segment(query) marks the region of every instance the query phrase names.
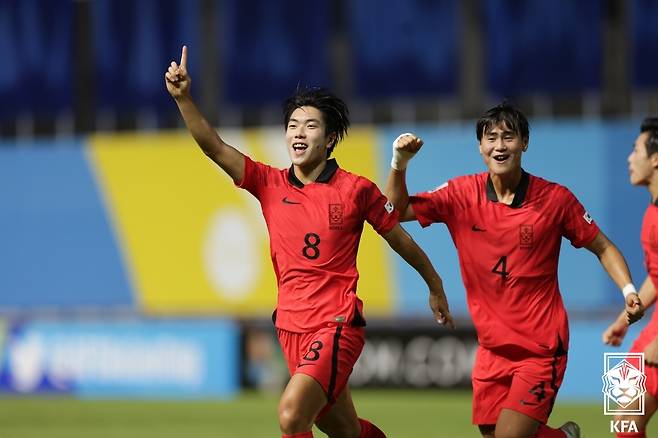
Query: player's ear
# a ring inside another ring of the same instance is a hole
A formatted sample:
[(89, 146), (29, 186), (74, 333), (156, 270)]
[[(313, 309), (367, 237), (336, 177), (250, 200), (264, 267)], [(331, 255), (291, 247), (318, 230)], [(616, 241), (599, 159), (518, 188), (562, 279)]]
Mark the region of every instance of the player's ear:
[(337, 138), (337, 134), (334, 132), (333, 132), (329, 134), (327, 138), (328, 142), (326, 146), (328, 150), (330, 148), (331, 148), (336, 145), (335, 144)]

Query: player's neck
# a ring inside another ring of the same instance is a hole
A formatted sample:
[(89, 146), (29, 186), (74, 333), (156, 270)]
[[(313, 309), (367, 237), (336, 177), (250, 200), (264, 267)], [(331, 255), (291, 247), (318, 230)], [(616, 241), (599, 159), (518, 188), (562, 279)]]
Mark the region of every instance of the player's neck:
[(327, 160), (323, 158), (319, 163), (315, 163), (305, 166), (301, 166), (293, 165), (295, 176), (305, 185), (316, 181), (326, 166)]
[(652, 203), (655, 203), (658, 198), (658, 172), (654, 172), (654, 173), (651, 178), (647, 187), (651, 195), (652, 201)]
[(490, 177), (494, 187), (499, 202), (509, 205), (513, 202), (516, 191), (521, 179), (523, 169), (519, 168), (511, 172), (502, 174), (496, 174), (490, 173)]

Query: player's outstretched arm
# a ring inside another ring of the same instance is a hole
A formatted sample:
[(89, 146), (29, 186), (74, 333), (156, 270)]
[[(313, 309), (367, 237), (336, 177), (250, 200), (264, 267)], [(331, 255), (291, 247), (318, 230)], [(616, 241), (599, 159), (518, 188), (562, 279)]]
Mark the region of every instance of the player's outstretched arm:
[(392, 230), (387, 233), (382, 235), (391, 247), (395, 251), (420, 274), (425, 281), (429, 289), (430, 294), (429, 299), (430, 306), (437, 322), (454, 329), (454, 322), (450, 313), (441, 278), (436, 271), (425, 253), (416, 243), (408, 233), (398, 224)]
[(393, 143), (393, 154), (391, 164), (391, 168), (386, 185), (385, 194), (399, 212), (401, 221), (408, 221), (416, 219), (415, 213), (409, 201), (409, 196), (406, 184), (406, 167), (413, 156), (419, 151), (423, 144), (423, 140), (411, 133), (406, 133), (399, 136)]
[[(623, 310), (617, 318), (603, 333), (602, 338), (605, 345), (617, 346), (621, 345), (628, 329), (629, 323), (628, 323), (626, 310)], [(650, 277), (647, 276), (639, 291), (639, 297), (646, 310), (656, 302), (656, 291), (653, 283)]]
[(625, 299), (625, 310), (628, 323), (631, 324), (641, 319), (644, 314), (644, 306), (633, 285), (629, 269), (624, 257), (614, 244), (607, 238), (603, 232), (599, 232), (595, 238), (586, 248), (596, 255), (609, 276), (622, 291)]
[(237, 150), (223, 141), (215, 130), (202, 115), (193, 100), (190, 93), (191, 79), (187, 70), (187, 47), (183, 45), (180, 64), (172, 61), (165, 75), (165, 83), (168, 91), (175, 101), (190, 133), (206, 155), (216, 163), (237, 183), (241, 182), (244, 175), (244, 156)]

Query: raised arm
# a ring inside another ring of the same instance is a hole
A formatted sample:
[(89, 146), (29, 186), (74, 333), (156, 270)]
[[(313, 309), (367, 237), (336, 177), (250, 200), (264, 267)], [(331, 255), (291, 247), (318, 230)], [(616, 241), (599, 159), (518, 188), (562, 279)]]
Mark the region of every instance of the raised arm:
[(398, 224), (390, 231), (383, 236), (393, 250), (397, 252), (402, 258), (418, 272), (427, 284), (429, 291), (429, 303), (436, 320), (441, 324), (454, 329), (454, 322), (450, 313), (441, 278), (436, 271), (425, 253), (405, 230)]
[(423, 140), (411, 133), (406, 133), (400, 135), (393, 143), (393, 153), (390, 170), (385, 190), (386, 195), (400, 213), (400, 221), (409, 221), (417, 219), (415, 213), (409, 201), (409, 195), (406, 183), (406, 170), (408, 163), (423, 145)]
[(635, 290), (627, 264), (623, 256), (614, 244), (607, 238), (603, 232), (599, 232), (595, 239), (585, 247), (597, 256), (601, 264), (611, 278), (619, 288), (623, 291), (625, 300), (625, 310), (628, 323), (630, 324), (642, 318), (644, 311), (644, 307), (640, 298)]
[(217, 164), (238, 184), (243, 180), (245, 166), (243, 154), (222, 140), (215, 129), (208, 123), (199, 110), (193, 100), (190, 93), (191, 79), (187, 71), (187, 47), (183, 45), (181, 57), (180, 66), (173, 60), (165, 74), (165, 82), (168, 91), (175, 101), (189, 131), (204, 153)]

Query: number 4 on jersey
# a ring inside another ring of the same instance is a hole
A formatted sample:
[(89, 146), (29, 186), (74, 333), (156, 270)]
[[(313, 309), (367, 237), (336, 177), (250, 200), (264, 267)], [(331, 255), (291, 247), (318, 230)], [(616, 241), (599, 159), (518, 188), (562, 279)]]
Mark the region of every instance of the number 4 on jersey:
[(493, 273), (498, 274), (504, 279), (506, 279), (509, 274), (507, 270), (507, 256), (502, 256), (495, 265), (492, 270)]

